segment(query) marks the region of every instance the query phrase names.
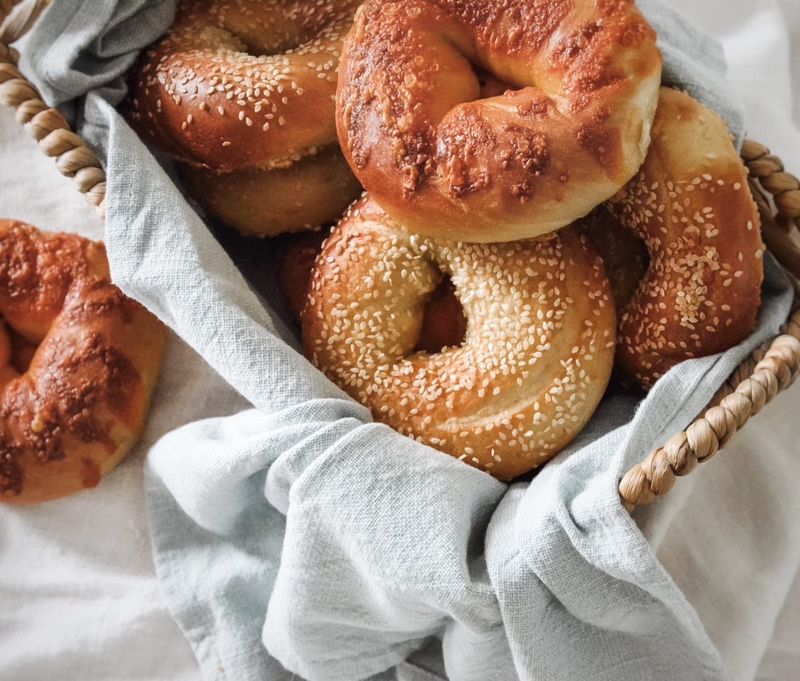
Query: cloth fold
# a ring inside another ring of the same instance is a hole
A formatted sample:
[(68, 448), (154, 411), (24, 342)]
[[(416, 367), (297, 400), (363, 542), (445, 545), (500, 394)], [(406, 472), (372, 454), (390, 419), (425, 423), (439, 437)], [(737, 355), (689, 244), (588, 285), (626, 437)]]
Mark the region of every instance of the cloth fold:
[[(150, 452), (147, 488), (156, 567), (172, 611), (189, 639), (208, 679), (290, 679), (293, 673), (311, 679), (428, 679), (446, 674), (457, 680), (514, 679), (724, 679), (721, 661), (696, 615), (619, 502), (615, 485), (621, 472), (694, 418), (737, 364), (760, 343), (775, 334), (790, 309), (791, 289), (777, 266), (769, 260), (759, 328), (749, 340), (724, 355), (685, 363), (663, 378), (639, 407), (623, 395), (609, 397), (579, 439), (530, 482), (508, 486), (381, 426), (303, 359), (289, 330), (255, 292), (156, 160), (115, 110), (124, 93), (123, 75), (138, 51), (168, 25), (174, 8), (170, 2), (107, 2), (101, 12), (90, 0), (63, 0), (48, 9), (28, 43), (28, 66), (48, 100), (62, 104), (104, 159), (108, 173), (106, 240), (114, 281), (160, 316), (256, 408), (232, 417), (190, 424), (164, 437)], [(665, 82), (684, 88), (724, 116), (738, 141), (742, 136), (742, 112), (724, 87), (724, 60), (718, 45), (690, 27), (661, 0), (638, 2), (657, 31), (666, 63)], [(441, 639), (441, 660), (430, 661), (431, 642)]]

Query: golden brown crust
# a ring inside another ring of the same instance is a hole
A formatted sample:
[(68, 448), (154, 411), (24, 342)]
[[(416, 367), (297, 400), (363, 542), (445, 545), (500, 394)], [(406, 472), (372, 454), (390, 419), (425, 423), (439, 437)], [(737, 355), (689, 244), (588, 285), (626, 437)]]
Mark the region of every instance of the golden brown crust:
[[(359, 202), (332, 233), (316, 262), (303, 319), (303, 343), (310, 359), (349, 394), (370, 408), (375, 417), (401, 432), (507, 481), (543, 464), (569, 442), (587, 422), (604, 393), (611, 372), (615, 343), (615, 314), (603, 267), (586, 240), (571, 228), (547, 238), (503, 244), (464, 244), (428, 240), (401, 229), (371, 200)], [(436, 354), (411, 353), (419, 336), (426, 301), (444, 274), (450, 276), (468, 321), (464, 344)]]
[[(357, 12), (354, 26), (345, 40), (337, 96), (338, 136), (352, 169), (377, 203), (410, 230), (436, 238), (481, 242), (507, 241), (539, 235), (568, 225), (617, 192), (634, 175), (645, 155), (658, 94), (662, 63), (653, 32), (630, 0), (394, 0), (368, 0)], [(483, 100), (474, 64), (517, 89)]]
[(663, 87), (653, 130), (653, 141), (641, 171), (622, 192), (607, 205), (621, 222), (645, 240), (652, 262), (633, 300), (621, 316), (618, 361), (643, 387), (649, 387), (674, 365), (684, 360), (722, 352), (741, 342), (755, 328), (763, 278), (763, 253), (758, 212), (748, 186), (747, 172), (733, 145), (727, 128), (721, 118), (684, 93)]
[(223, 174), (183, 165), (179, 170), (185, 188), (210, 215), (243, 234), (266, 237), (289, 232), (305, 231), (336, 222), (362, 190), (346, 163), (337, 145), (315, 155), (306, 157), (285, 168), (269, 170), (244, 170)]
[(175, 22), (165, 37), (147, 51), (131, 75), (130, 117), (143, 136), (186, 163), (221, 171), (279, 167), (336, 141), (333, 104), (342, 34), (350, 27), (357, 0), (328, 0), (310, 3), (302, 0), (205, 0), (185, 0), (179, 4)]
[[(63, 496), (94, 485), (120, 461), (140, 435), (157, 375), (165, 340), (165, 329), (154, 317), (110, 283), (104, 246), (73, 235), (43, 233), (18, 221), (0, 220), (0, 311), (9, 327), (26, 340), (39, 346), (31, 357), (20, 344), (22, 355), (2, 354), (8, 379), (0, 387), (0, 501), (12, 503), (35, 503)], [(30, 366), (11, 366), (16, 362), (29, 362)]]

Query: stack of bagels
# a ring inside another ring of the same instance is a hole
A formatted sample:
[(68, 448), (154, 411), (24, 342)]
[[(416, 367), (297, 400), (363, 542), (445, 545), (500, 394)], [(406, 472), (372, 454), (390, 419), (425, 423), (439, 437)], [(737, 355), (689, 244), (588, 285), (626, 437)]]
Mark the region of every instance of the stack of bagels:
[[(661, 60), (654, 32), (631, 0), (387, 0), (302, 2), (298, 0), (198, 0), (181, 2), (174, 28), (144, 55), (130, 77), (129, 117), (142, 135), (180, 162), (186, 189), (213, 217), (247, 234), (274, 235), (305, 230), (284, 248), (279, 278), (299, 322), (307, 357), (339, 386), (397, 431), (507, 481), (542, 465), (570, 442), (594, 414), (615, 368), (627, 385), (647, 389), (679, 362), (724, 351), (746, 338), (756, 325), (763, 274), (760, 222), (744, 168), (722, 119), (683, 92), (661, 86)], [(332, 232), (317, 231), (338, 220)]]

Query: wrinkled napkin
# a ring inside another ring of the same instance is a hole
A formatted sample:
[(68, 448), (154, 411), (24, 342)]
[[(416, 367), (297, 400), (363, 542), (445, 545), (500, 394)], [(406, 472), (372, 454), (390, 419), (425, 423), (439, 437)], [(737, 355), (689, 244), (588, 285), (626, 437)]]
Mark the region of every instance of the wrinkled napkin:
[[(106, 238), (114, 281), (162, 318), (255, 407), (232, 417), (192, 423), (165, 436), (150, 452), (147, 491), (156, 567), (172, 612), (195, 650), (206, 678), (232, 679), (384, 679), (533, 680), (724, 679), (720, 658), (695, 613), (619, 502), (615, 485), (623, 472), (668, 437), (688, 424), (749, 351), (776, 333), (790, 310), (791, 290), (777, 265), (769, 258), (759, 327), (749, 340), (723, 355), (684, 363), (663, 378), (640, 405), (626, 395), (610, 395), (577, 441), (530, 482), (506, 485), (372, 421), (369, 412), (343, 394), (297, 352), (297, 341), (277, 313), (268, 289), (256, 292), (171, 180), (169, 164), (160, 164), (114, 109), (124, 95), (123, 74), (140, 50), (170, 25), (172, 2), (60, 0), (47, 11), (27, 45), (25, 68), (34, 75), (49, 102), (62, 105), (107, 164), (108, 178)], [(666, 65), (664, 82), (681, 87), (722, 114), (740, 141), (744, 118), (724, 85), (724, 60), (717, 44), (690, 28), (660, 0), (638, 2), (659, 34)]]

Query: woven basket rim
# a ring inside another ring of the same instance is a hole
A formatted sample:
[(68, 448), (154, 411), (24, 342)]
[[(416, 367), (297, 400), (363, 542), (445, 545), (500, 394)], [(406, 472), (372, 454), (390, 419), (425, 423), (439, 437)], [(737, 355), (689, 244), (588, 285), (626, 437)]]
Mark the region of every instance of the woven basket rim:
[[(794, 310), (779, 336), (757, 350), (735, 370), (702, 413), (684, 430), (671, 437), (623, 475), (618, 486), (621, 503), (629, 510), (652, 503), (655, 498), (665, 495), (674, 485), (677, 479), (695, 470), (698, 464), (710, 459), (754, 416), (778, 394), (792, 385), (800, 372), (800, 211), (800, 180), (785, 171), (783, 162), (766, 147), (751, 140), (745, 140), (741, 154), (750, 175), (750, 185), (762, 216), (762, 236), (768, 248), (788, 274), (795, 288)], [(29, 30), (50, 0), (0, 0), (0, 103), (15, 109), (17, 122), (36, 140), (44, 153), (54, 159), (59, 172), (74, 180), (76, 188), (101, 215), (105, 216), (106, 174), (97, 156), (71, 128), (59, 112), (44, 103), (37, 90), (18, 70), (18, 53), (10, 46)], [(17, 12), (12, 12), (17, 5), (22, 5)]]

